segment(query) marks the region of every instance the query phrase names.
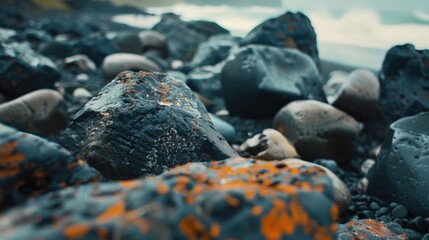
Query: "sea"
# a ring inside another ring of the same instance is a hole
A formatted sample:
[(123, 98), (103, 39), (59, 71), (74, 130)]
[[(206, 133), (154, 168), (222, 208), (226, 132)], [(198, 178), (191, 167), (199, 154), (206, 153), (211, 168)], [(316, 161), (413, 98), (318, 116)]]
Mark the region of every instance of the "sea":
[(230, 31), (232, 35), (243, 37), (256, 26), (267, 19), (278, 16), (288, 11), (301, 11), (310, 18), (317, 35), (319, 54), (321, 59), (332, 61), (348, 65), (376, 70), (380, 70), (386, 52), (394, 45), (409, 43), (414, 44), (417, 49), (429, 49), (429, 0), (409, 0), (405, 1), (389, 0), (379, 0), (375, 1), (369, 0), (352, 1), (342, 0), (303, 0), (297, 1), (285, 0), (265, 7), (263, 0), (258, 4), (239, 4), (229, 5), (227, 0), (218, 5), (211, 1), (209, 5), (200, 0), (198, 4), (183, 1), (179, 1), (173, 4), (162, 6), (140, 6), (154, 16), (128, 14), (115, 16), (114, 21), (140, 27), (150, 28), (159, 21), (161, 13), (173, 12), (179, 15), (185, 20), (212, 20)]

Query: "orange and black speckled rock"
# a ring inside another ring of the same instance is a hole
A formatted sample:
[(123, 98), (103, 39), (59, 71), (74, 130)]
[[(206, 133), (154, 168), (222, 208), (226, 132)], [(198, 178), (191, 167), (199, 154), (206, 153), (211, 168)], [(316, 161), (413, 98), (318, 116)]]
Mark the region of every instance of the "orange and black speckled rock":
[(368, 219), (363, 220), (353, 220), (343, 225), (341, 223), (339, 226), (336, 239), (339, 240), (409, 240), (405, 233), (401, 226), (393, 222), (386, 224), (374, 220)]
[(251, 159), (237, 158), (217, 162), (191, 163), (175, 168), (157, 177), (136, 180), (96, 184), (67, 189), (45, 195), (7, 213), (0, 217), (0, 238), (5, 240), (22, 239), (30, 237), (37, 239), (229, 239), (306, 239), (325, 240), (334, 238), (339, 209), (333, 202), (332, 182), (323, 170), (316, 166), (288, 165), (286, 161), (263, 161)]
[(34, 135), (23, 133), (0, 123), (0, 211), (4, 210), (9, 207), (25, 201), (30, 198), (55, 190), (70, 186), (81, 184), (94, 181), (100, 178), (99, 173), (81, 160), (75, 158), (67, 151), (58, 145), (47, 141)]
[(160, 174), (170, 168), (192, 161), (211, 161), (215, 159), (224, 159), (238, 155), (215, 129), (205, 108), (199, 99), (183, 82), (161, 73), (137, 72), (126, 71), (121, 73), (75, 115), (73, 120), (66, 130), (61, 141), (64, 146), (84, 159), (92, 166), (99, 170), (102, 175), (110, 179), (132, 179), (141, 176)]

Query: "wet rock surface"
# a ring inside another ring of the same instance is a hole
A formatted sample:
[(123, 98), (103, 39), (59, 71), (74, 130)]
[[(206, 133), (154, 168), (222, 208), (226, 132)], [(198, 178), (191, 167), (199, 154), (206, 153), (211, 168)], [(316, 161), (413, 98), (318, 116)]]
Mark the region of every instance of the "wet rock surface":
[(298, 12), (298, 13), (287, 12), (280, 16), (273, 18), (267, 20), (256, 27), (243, 39), (241, 45), (254, 44), (260, 44), (297, 49), (311, 57), (317, 66), (319, 65), (318, 48), (317, 50), (316, 34), (309, 18), (302, 13)]
[(274, 128), (286, 136), (294, 145), (299, 155), (305, 160), (311, 161), (316, 159), (323, 158), (334, 159), (340, 164), (347, 165), (354, 156), (355, 152), (356, 142), (360, 131), (360, 127), (357, 121), (345, 113), (325, 103), (319, 102), (312, 100), (293, 101), (280, 110), (274, 118), (273, 123)]
[[(109, 84), (101, 90), (98, 96), (94, 98), (81, 110), (77, 113), (63, 135), (61, 142), (66, 147), (86, 160), (106, 177), (112, 179), (128, 179), (161, 173), (169, 168), (191, 161), (208, 161), (236, 155), (235, 151), (230, 147), (222, 136), (215, 130), (203, 105), (183, 82), (159, 73), (139, 72), (123, 72)], [(137, 118), (133, 116), (141, 116)]]
[(31, 198), (56, 190), (70, 186), (74, 186), (91, 182), (101, 179), (99, 173), (94, 169), (90, 167), (83, 161), (74, 157), (67, 151), (55, 143), (47, 141), (37, 136), (21, 132), (0, 123), (0, 212), (7, 208), (26, 201)]
[(222, 70), (221, 76), (222, 88), (226, 106), (232, 115), (237, 115), (243, 117), (269, 118), (275, 115), (280, 108), (292, 101), (300, 99), (313, 99), (325, 101), (325, 97), (322, 88), (322, 84), (316, 67), (312, 60), (307, 56), (295, 50), (259, 45), (250, 45), (240, 49), (231, 60), (227, 61)]
[[(15, 209), (0, 217), (0, 235), (2, 239), (16, 239), (30, 237), (42, 237), (46, 239), (105, 238), (110, 239), (116, 237), (121, 239), (138, 238), (162, 238), (193, 239), (204, 238), (213, 239), (217, 238), (276, 239), (333, 239), (335, 233), (338, 208), (333, 202), (332, 182), (318, 166), (290, 165), (285, 161), (268, 162), (251, 159), (228, 159), (223, 161), (204, 163), (190, 163), (167, 172), (160, 176), (144, 180), (124, 181), (90, 185), (74, 189), (67, 189), (41, 197), (20, 208)], [(58, 221), (55, 229), (48, 227), (53, 223), (54, 216)], [(313, 207), (312, 201), (318, 201), (317, 208)]]
[(390, 202), (395, 201), (404, 204), (411, 214), (415, 216), (421, 215), (425, 216), (429, 216), (429, 211), (428, 200), (429, 194), (427, 184), (429, 181), (428, 175), (429, 167), (429, 163), (427, 158), (429, 146), (429, 129), (427, 122), (429, 119), (429, 113), (425, 112), (414, 116), (403, 118), (397, 121), (390, 126), (390, 132), (386, 138), (380, 154), (374, 166), (369, 172), (367, 176), (369, 182), (368, 189), (368, 193)]
[(35, 90), (43, 88), (53, 88), (55, 82), (59, 80), (61, 76), (53, 62), (47, 58), (35, 52), (26, 44), (14, 42), (9, 44), (0, 42), (0, 93), (10, 98), (15, 98)]

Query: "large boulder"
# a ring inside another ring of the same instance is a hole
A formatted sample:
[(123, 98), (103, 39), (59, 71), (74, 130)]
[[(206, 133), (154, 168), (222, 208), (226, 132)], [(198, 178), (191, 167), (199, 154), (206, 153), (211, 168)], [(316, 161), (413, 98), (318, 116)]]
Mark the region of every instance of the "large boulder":
[(396, 223), (392, 222), (388, 223), (382, 223), (374, 220), (368, 219), (363, 220), (353, 220), (345, 224), (339, 224), (336, 236), (336, 240), (365, 240), (369, 239), (374, 240), (409, 240), (404, 230), (401, 226)]
[(254, 44), (260, 44), (283, 47), (287, 47), (297, 49), (311, 57), (318, 66), (319, 64), (319, 59), (318, 54), (316, 34), (309, 18), (301, 12), (295, 13), (288, 12), (278, 17), (269, 19), (254, 28), (242, 41), (241, 45)]
[(100, 179), (99, 173), (81, 160), (73, 157), (69, 152), (55, 143), (50, 142), (34, 135), (21, 132), (0, 123), (0, 211), (4, 210), (9, 207), (25, 201), (30, 198), (52, 191), (64, 188), (68, 186), (74, 186), (94, 181)]
[(0, 122), (16, 128), (21, 131), (27, 132), (44, 136), (51, 136), (58, 133), (65, 128), (68, 121), (67, 107), (62, 95), (58, 91), (47, 89), (41, 89), (27, 94), (8, 102), (0, 104)]
[(356, 141), (361, 128), (358, 122), (352, 117), (330, 105), (312, 100), (303, 100), (299, 101), (295, 101), (287, 105), (278, 112), (273, 121), (274, 128), (285, 135), (294, 145), (299, 155), (305, 160), (310, 161), (323, 158), (336, 160), (340, 165), (347, 165), (354, 156)]
[(322, 83), (319, 76), (318, 71), (313, 61), (307, 56), (296, 50), (268, 46), (256, 45), (250, 45), (242, 48), (227, 61), (221, 72), (221, 80), (226, 106), (231, 114), (247, 117), (269, 118), (275, 115), (279, 109), (288, 103), (300, 99), (313, 99), (325, 101), (325, 97), (322, 88)]
[(214, 128), (209, 116), (203, 105), (188, 87), (181, 81), (160, 73), (140, 72), (136, 73), (127, 71), (120, 74), (109, 84), (101, 90), (99, 94), (84, 106), (76, 115), (64, 133), (62, 139), (64, 146), (80, 156), (97, 169), (106, 177), (112, 179), (128, 179), (161, 173), (170, 168), (191, 161), (209, 161), (215, 159), (223, 159), (230, 156), (237, 156), (234, 151)]
[(379, 156), (376, 162), (367, 175), (369, 183), (368, 188), (368, 193), (379, 197), (384, 200), (392, 202), (398, 202), (406, 206), (412, 215), (423, 216), (429, 217), (429, 189), (427, 185), (429, 182), (429, 177), (428, 173), (429, 169), (429, 113), (427, 112), (410, 117), (403, 118), (397, 121), (390, 126), (390, 131), (386, 138)]
[(412, 44), (406, 44), (393, 47), (386, 54), (380, 74), (381, 94), (381, 100), (383, 113), (390, 121), (394, 121), (402, 117), (414, 115), (420, 112), (429, 110), (428, 92), (429, 88), (429, 50), (416, 50)]
[(33, 51), (28, 45), (19, 43), (10, 43), (8, 44), (0, 42), (0, 92), (1, 94), (10, 98), (15, 98), (35, 90), (43, 88), (53, 88), (56, 81), (61, 77), (54, 63), (47, 58)]
[(301, 240), (334, 239), (339, 210), (333, 200), (333, 188), (332, 181), (323, 170), (316, 166), (296, 165), (289, 165), (286, 160), (269, 162), (251, 159), (238, 158), (204, 163), (190, 163), (167, 172), (158, 177), (126, 181), (96, 184), (61, 191), (44, 196), (6, 213), (0, 217), (0, 238), (5, 240), (35, 238), (56, 239), (282, 239)]

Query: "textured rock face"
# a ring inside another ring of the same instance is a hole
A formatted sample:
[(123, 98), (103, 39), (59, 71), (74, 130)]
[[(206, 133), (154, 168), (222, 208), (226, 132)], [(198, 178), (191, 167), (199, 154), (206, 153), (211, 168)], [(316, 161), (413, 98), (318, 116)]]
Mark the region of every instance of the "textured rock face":
[(15, 98), (35, 90), (43, 88), (53, 88), (55, 82), (60, 79), (60, 75), (56, 68), (55, 64), (47, 58), (34, 52), (28, 45), (17, 43), (4, 44), (0, 42), (0, 93), (10, 98)]
[(160, 73), (138, 72), (140, 73), (122, 72), (80, 111), (76, 115), (64, 134), (62, 140), (64, 146), (76, 153), (97, 169), (106, 177), (112, 179), (128, 179), (155, 174), (159, 174), (172, 167), (191, 161), (208, 161), (216, 159), (223, 159), (230, 156), (237, 156), (234, 151), (214, 128), (203, 105), (187, 86), (183, 82)]
[(66, 127), (68, 119), (68, 116), (66, 104), (61, 94), (54, 90), (46, 89), (42, 89), (27, 94), (11, 101), (1, 104), (0, 105), (0, 121), (5, 124), (17, 128), (18, 130), (44, 136), (50, 136), (58, 133)]
[(228, 57), (229, 52), (232, 47), (237, 45), (237, 40), (233, 37), (229, 35), (219, 35), (212, 37), (207, 41), (200, 44), (191, 62), (192, 66), (201, 66), (214, 65), (218, 63)]
[(428, 92), (429, 88), (429, 50), (417, 50), (410, 43), (405, 45), (395, 46), (388, 51), (384, 60), (380, 74), (381, 92), (381, 96), (383, 113), (391, 122), (402, 117), (409, 116), (420, 112), (429, 110)]
[(275, 47), (258, 45), (250, 45), (240, 49), (225, 65), (221, 74), (221, 81), (226, 105), (229, 111), (233, 114), (245, 117), (264, 117), (268, 118), (274, 116), (280, 108), (292, 101), (300, 99), (313, 99), (325, 101), (322, 84), (316, 67), (309, 57), (296, 50), (279, 48)]
[(339, 225), (336, 237), (337, 240), (365, 240), (369, 239), (374, 240), (408, 240), (408, 238), (401, 226), (395, 223), (390, 223), (386, 224), (370, 219), (364, 220), (353, 220), (345, 224), (341, 224)]
[(285, 135), (287, 139), (293, 143), (299, 155), (305, 160), (310, 161), (323, 158), (336, 160), (340, 164), (347, 165), (354, 155), (356, 140), (360, 131), (360, 126), (354, 119), (345, 113), (327, 104), (311, 100), (294, 101), (283, 108), (278, 112), (273, 121), (274, 128)]
[(43, 139), (33, 135), (20, 132), (0, 123), (0, 211), (4, 210), (8, 207), (21, 203), (28, 199), (48, 192), (66, 187), (94, 181), (100, 178), (99, 173), (84, 162), (71, 156), (69, 152), (64, 149), (57, 144), (49, 142)]
[(406, 206), (412, 215), (423, 216), (429, 216), (429, 189), (427, 185), (429, 182), (429, 128), (428, 124), (429, 118), (429, 113), (425, 112), (414, 116), (401, 119), (397, 121), (390, 126), (390, 132), (387, 136), (381, 152), (374, 166), (372, 167), (367, 176), (369, 182), (368, 189), (368, 193), (379, 197), (387, 201), (398, 202)]
[(43, 196), (22, 207), (15, 209), (0, 217), (0, 238), (6, 240), (31, 238), (58, 239), (190, 239), (225, 239), (229, 238), (252, 239), (290, 239), (294, 240), (309, 239), (321, 240), (334, 238), (339, 210), (333, 202), (332, 182), (323, 170), (314, 166), (289, 166), (286, 161), (273, 161), (269, 162), (239, 158), (216, 162), (202, 163), (190, 163), (167, 172), (158, 177), (113, 183), (94, 184), (74, 189), (68, 189)]
[(316, 64), (319, 65), (319, 59), (318, 54), (316, 34), (309, 18), (302, 13), (296, 13), (288, 12), (278, 17), (269, 19), (254, 28), (243, 40), (242, 45), (253, 44), (260, 44), (292, 48), (297, 49), (311, 57)]
[(339, 74), (334, 74), (324, 87), (328, 102), (334, 106), (348, 113), (359, 121), (366, 121), (374, 119), (379, 110), (378, 109), (378, 103), (380, 91), (380, 85), (376, 76), (370, 71), (362, 69), (358, 69), (347, 75)]

